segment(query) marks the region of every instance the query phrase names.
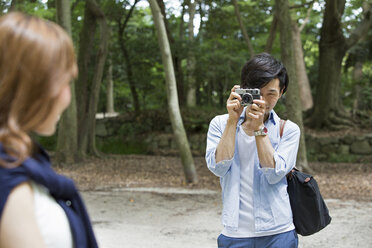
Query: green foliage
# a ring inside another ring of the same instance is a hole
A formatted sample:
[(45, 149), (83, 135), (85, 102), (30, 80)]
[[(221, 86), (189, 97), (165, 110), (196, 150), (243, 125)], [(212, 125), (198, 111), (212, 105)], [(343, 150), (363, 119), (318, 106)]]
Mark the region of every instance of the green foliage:
[[(182, 5), (183, 1), (179, 1), (181, 7), (171, 7), (176, 1), (166, 1), (166, 18), (172, 54), (177, 57), (182, 69), (182, 79), (178, 83), (185, 96), (189, 88), (188, 77), (195, 77), (197, 84), (197, 108), (182, 108), (182, 116), (188, 133), (199, 132), (206, 132), (210, 121), (215, 115), (226, 113), (225, 104), (231, 88), (240, 81), (240, 70), (250, 56), (235, 15), (234, 8), (230, 0), (197, 0), (196, 16), (203, 15), (203, 20), (195, 19), (195, 23), (201, 26), (195, 36), (195, 44), (190, 44), (188, 40), (188, 9), (185, 7), (185, 16), (181, 19)], [(109, 54), (113, 67), (113, 71), (115, 110), (133, 122), (124, 124), (119, 129), (119, 133), (131, 136), (143, 133), (160, 131), (171, 132), (171, 127), (169, 119), (163, 66), (150, 10), (143, 0), (136, 6), (127, 24), (122, 37), (119, 37), (119, 24), (124, 22), (134, 1), (122, 0), (101, 0), (100, 4), (104, 12), (110, 27)], [(372, 30), (368, 35), (348, 52), (343, 64), (344, 68), (340, 90), (344, 107), (348, 110), (352, 110), (356, 97), (356, 88), (360, 87), (361, 94), (358, 100), (358, 115), (369, 116), (372, 110)], [(290, 6), (301, 5), (303, 7), (291, 8), (291, 17), (298, 26), (302, 25), (308, 16), (308, 20), (301, 33), (305, 63), (313, 95), (315, 95), (318, 81), (319, 40), (325, 6), (324, 0), (314, 2), (309, 13), (309, 4), (302, 0), (289, 0)], [(262, 53), (265, 48), (274, 14), (274, 0), (261, 1), (241, 0), (239, 4), (241, 16), (256, 53)], [(18, 0), (17, 9), (52, 21), (56, 19), (55, 1), (34, 1)], [(361, 7), (365, 0), (348, 0), (342, 19), (344, 36), (349, 37), (362, 19)], [(72, 35), (77, 55), (84, 17), (85, 1), (71, 0)], [(134, 153), (142, 151), (142, 144), (127, 146), (118, 137), (98, 141), (99, 149), (105, 152)], [(131, 66), (131, 73), (139, 99), (141, 114), (134, 114), (133, 98), (129, 83), (128, 62)], [(108, 68), (106, 67), (97, 111), (102, 112), (106, 110), (106, 81)], [(187, 60), (191, 50), (195, 56), (196, 70), (192, 76), (187, 70)], [(352, 76), (356, 62), (363, 62), (363, 77), (355, 81)], [(272, 51), (275, 58), (280, 58), (279, 32), (277, 32)], [(286, 118), (286, 108), (284, 102), (280, 100), (275, 109), (282, 118)], [(56, 137), (39, 139), (41, 143), (51, 149), (55, 147)], [(11, 0), (0, 1), (0, 9), (4, 14), (9, 9)], [(121, 44), (128, 50), (129, 62), (125, 60)], [(369, 118), (363, 118), (364, 123), (368, 123)], [(91, 60), (97, 58), (94, 53)], [(338, 160), (330, 155), (330, 159)], [(88, 69), (92, 73), (94, 68)], [(185, 107), (184, 102), (179, 103)]]
[(342, 154), (330, 153), (327, 160), (328, 162), (339, 163), (356, 163), (360, 159), (357, 155), (349, 154)]
[(45, 148), (46, 150), (53, 151), (56, 149), (57, 141), (57, 136), (56, 134), (51, 136), (41, 136), (34, 134), (32, 136), (33, 140), (34, 140)]

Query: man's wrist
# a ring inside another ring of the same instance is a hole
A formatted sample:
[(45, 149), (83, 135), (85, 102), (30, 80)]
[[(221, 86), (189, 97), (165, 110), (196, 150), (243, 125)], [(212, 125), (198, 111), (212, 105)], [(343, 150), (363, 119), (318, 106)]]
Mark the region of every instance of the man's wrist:
[(238, 119), (231, 118), (229, 117), (227, 121), (227, 125), (232, 125), (236, 126), (238, 122)]
[(257, 131), (261, 130), (265, 127), (264, 124), (261, 124), (261, 125), (254, 129), (253, 131)]

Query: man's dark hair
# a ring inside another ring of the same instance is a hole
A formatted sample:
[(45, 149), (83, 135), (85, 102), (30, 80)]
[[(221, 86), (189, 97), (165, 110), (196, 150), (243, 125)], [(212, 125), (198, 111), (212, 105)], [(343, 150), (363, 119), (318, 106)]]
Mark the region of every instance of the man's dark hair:
[(268, 84), (272, 80), (278, 78), (280, 83), (279, 84), (280, 90), (283, 90), (283, 93), (285, 93), (287, 89), (288, 83), (288, 77), (286, 69), (282, 63), (267, 53), (263, 53), (256, 55), (245, 64), (242, 69), (241, 74), (241, 88), (261, 88)]

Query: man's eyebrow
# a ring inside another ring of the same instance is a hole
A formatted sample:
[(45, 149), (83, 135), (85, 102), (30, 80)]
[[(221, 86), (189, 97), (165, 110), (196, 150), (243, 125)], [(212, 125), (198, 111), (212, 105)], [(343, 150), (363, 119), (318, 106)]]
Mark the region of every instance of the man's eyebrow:
[(277, 92), (279, 91), (277, 90), (278, 89), (272, 88), (267, 91), (272, 92), (278, 93)]

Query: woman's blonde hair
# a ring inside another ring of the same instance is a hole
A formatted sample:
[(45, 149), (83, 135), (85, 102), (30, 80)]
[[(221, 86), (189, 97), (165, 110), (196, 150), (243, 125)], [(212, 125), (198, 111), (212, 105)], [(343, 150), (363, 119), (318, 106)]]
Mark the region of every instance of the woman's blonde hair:
[(33, 130), (45, 120), (53, 108), (60, 91), (64, 86), (77, 76), (77, 68), (74, 50), (72, 41), (68, 34), (57, 24), (17, 12), (13, 12), (0, 17), (0, 142), (7, 153), (13, 157), (16, 161), (8, 161), (0, 160), (0, 166), (17, 166), (32, 153), (32, 142), (28, 133)]

